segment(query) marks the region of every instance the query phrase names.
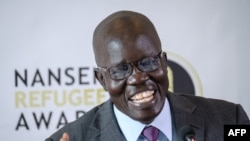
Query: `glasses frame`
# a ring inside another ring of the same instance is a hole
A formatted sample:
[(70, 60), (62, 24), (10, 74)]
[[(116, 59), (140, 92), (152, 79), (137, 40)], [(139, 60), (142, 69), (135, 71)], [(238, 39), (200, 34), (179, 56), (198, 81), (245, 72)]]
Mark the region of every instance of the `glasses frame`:
[[(153, 56), (149, 56), (133, 62), (129, 63), (122, 63), (124, 64), (128, 64), (132, 66), (132, 67), (134, 66), (139, 70), (142, 72), (148, 73), (149, 72), (155, 71), (155, 70), (159, 69), (159, 67), (162, 65), (161, 62), (162, 64), (161, 59), (162, 57), (166, 56), (166, 53), (162, 51), (160, 51), (157, 55)], [(147, 72), (143, 71), (137, 67), (137, 62), (138, 62), (144, 59), (148, 58), (149, 57), (158, 57), (158, 58), (160, 62), (160, 64), (158, 68), (157, 69), (150, 71)], [(103, 67), (97, 66), (99, 67), (94, 68), (94, 71), (99, 71), (97, 72), (102, 71), (108, 72), (110, 78), (114, 80), (121, 80), (125, 79), (129, 76), (130, 76), (133, 71), (130, 72), (128, 76), (125, 77), (120, 79), (116, 79), (111, 77), (109, 69), (112, 67), (119, 65), (120, 65), (122, 64), (119, 64), (115, 65), (107, 67)]]

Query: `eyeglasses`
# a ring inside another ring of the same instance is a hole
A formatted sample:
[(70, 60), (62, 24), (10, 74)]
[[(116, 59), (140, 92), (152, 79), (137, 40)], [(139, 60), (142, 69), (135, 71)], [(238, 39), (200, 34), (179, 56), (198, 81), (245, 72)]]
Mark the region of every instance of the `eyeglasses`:
[(115, 66), (107, 67), (109, 68), (100, 67), (94, 69), (97, 70), (101, 70), (108, 71), (111, 78), (115, 80), (119, 80), (127, 78), (131, 74), (133, 70), (133, 66), (136, 66), (140, 71), (145, 72), (151, 72), (157, 70), (160, 66), (160, 56), (162, 53), (161, 51), (158, 55), (154, 56), (147, 57), (142, 59), (135, 62), (124, 64), (120, 64)]

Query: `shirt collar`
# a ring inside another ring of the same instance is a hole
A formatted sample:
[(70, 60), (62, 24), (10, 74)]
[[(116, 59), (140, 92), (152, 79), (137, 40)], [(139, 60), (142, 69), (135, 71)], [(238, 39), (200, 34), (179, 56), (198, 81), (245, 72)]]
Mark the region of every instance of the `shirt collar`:
[(162, 111), (161, 112), (154, 120), (150, 125), (157, 127), (162, 133), (164, 133), (169, 140), (172, 140), (172, 124), (171, 115), (169, 103), (167, 98), (166, 98), (164, 106)]
[[(147, 125), (143, 124), (137, 121), (132, 119), (117, 109), (115, 105), (114, 106), (114, 112), (121, 130), (127, 141), (136, 141), (141, 133), (144, 127), (149, 125)], [(154, 120), (150, 125), (152, 125), (156, 127), (163, 133), (167, 136), (168, 139), (172, 139), (172, 124), (171, 119), (170, 108), (169, 103), (167, 98), (166, 98), (164, 106), (161, 112)]]

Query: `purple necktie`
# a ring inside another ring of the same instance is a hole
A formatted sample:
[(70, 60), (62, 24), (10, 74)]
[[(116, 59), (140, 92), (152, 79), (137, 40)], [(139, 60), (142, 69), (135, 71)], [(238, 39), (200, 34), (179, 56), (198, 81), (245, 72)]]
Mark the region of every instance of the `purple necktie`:
[(153, 126), (147, 126), (149, 127), (145, 127), (143, 131), (143, 135), (150, 141), (157, 141), (158, 137), (159, 130), (155, 127)]

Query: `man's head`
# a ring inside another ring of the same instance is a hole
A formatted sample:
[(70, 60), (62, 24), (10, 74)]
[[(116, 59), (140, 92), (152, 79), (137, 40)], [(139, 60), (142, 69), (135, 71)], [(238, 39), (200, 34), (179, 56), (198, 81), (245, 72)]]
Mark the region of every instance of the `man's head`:
[(95, 75), (106, 91), (109, 92), (111, 100), (119, 110), (130, 117), (143, 123), (150, 123), (160, 112), (164, 104), (168, 88), (168, 81), (166, 67), (167, 67), (166, 54), (162, 52), (160, 40), (154, 26), (148, 18), (141, 14), (130, 11), (120, 11), (110, 15), (101, 22), (94, 31), (93, 40), (93, 46), (96, 62), (99, 68), (95, 70)]

